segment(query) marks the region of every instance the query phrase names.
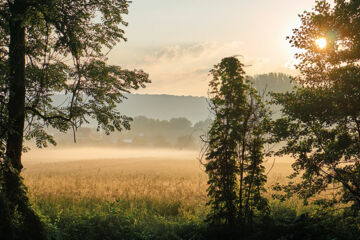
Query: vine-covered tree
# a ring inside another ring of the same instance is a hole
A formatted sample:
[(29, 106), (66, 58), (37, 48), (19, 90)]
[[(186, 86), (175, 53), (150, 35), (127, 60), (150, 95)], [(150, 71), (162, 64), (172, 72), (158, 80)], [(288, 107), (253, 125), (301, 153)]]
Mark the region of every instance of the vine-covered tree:
[[(294, 47), (302, 50), (296, 57), (301, 61), (297, 66), (301, 73), (297, 80), (303, 85), (295, 91), (283, 94), (275, 94), (275, 102), (283, 106), (283, 117), (275, 123), (276, 141), (285, 140), (286, 144), (279, 153), (291, 155), (295, 158), (293, 178), (300, 176), (301, 182), (291, 184), (285, 189), (290, 193), (297, 193), (306, 200), (323, 191), (334, 188), (332, 203), (340, 201), (348, 203), (354, 203), (353, 206), (360, 206), (360, 78), (360, 37), (359, 33), (360, 29), (359, 1), (336, 0), (333, 6), (328, 1), (317, 1), (315, 8), (312, 12), (304, 12), (301, 16), (302, 25), (299, 29), (295, 29), (290, 41)], [(326, 44), (318, 45), (319, 39)]]
[[(145, 86), (149, 81), (147, 74), (140, 70), (129, 71), (116, 66), (107, 65), (105, 51), (110, 49), (121, 40), (126, 40), (121, 27), (127, 25), (122, 16), (128, 12), (128, 1), (122, 0), (0, 0), (0, 130), (1, 184), (0, 191), (2, 199), (0, 213), (8, 214), (9, 218), (14, 220), (15, 229), (6, 231), (11, 239), (26, 237), (21, 239), (41, 239), (41, 227), (38, 219), (28, 205), (28, 200), (19, 174), (22, 168), (21, 155), (23, 148), (23, 139), (35, 139), (38, 146), (43, 147), (50, 143), (55, 144), (54, 140), (46, 131), (46, 127), (52, 127), (63, 132), (77, 128), (91, 118), (96, 119), (99, 127), (107, 133), (129, 127), (129, 118), (117, 111), (115, 106), (123, 100), (123, 93)], [(68, 98), (59, 106), (52, 103), (54, 94), (64, 94)], [(4, 217), (0, 219), (2, 226)]]
[(266, 213), (268, 209), (267, 200), (261, 195), (265, 190), (263, 186), (266, 181), (263, 166), (265, 135), (268, 124), (268, 114), (256, 90), (252, 87), (243, 70), (243, 64), (235, 57), (224, 58), (211, 72), (213, 78), (210, 83), (210, 105), (215, 117), (208, 135), (208, 146), (205, 153), (206, 163), (206, 172), (209, 178), (208, 195), (210, 199), (208, 203), (212, 209), (212, 213), (208, 216), (210, 223), (232, 225), (237, 224), (250, 224), (257, 210)]

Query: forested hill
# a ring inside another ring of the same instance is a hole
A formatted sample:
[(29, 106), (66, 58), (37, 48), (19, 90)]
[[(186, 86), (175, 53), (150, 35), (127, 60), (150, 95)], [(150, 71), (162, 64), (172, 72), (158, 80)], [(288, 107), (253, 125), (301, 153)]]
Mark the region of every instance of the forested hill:
[[(173, 118), (184, 117), (191, 121), (193, 124), (206, 119), (209, 118), (208, 102), (205, 97), (184, 96), (164, 95), (138, 94), (128, 94), (123, 103), (119, 105), (119, 109), (123, 114), (134, 117), (139, 116), (144, 116), (148, 118), (163, 120), (169, 120)], [(270, 73), (268, 74), (258, 75), (250, 78), (257, 89), (262, 93), (265, 88), (267, 91), (280, 92), (291, 90), (293, 85), (290, 82), (288, 75), (280, 73)], [(55, 104), (60, 104), (66, 101), (63, 96), (55, 96)]]
[(150, 118), (162, 120), (169, 120), (172, 118), (184, 117), (188, 119), (193, 123), (195, 123), (207, 119), (209, 115), (207, 99), (204, 97), (182, 96), (165, 95), (131, 94), (133, 95), (127, 95), (128, 99), (124, 100), (124, 102), (119, 105), (119, 110), (126, 115), (133, 116), (133, 117), (142, 115), (143, 116)]
[[(132, 95), (128, 95), (128, 99), (123, 102), (119, 107), (124, 113), (130, 116), (145, 116), (149, 118), (164, 120), (170, 120), (171, 118), (184, 117), (194, 123), (205, 120), (209, 117), (208, 103), (205, 97), (182, 96), (164, 95), (146, 95), (134, 94)], [(251, 78), (251, 80), (259, 91), (262, 92), (266, 89), (267, 92), (271, 91), (274, 92), (283, 92), (290, 91), (293, 86), (288, 75), (281, 73), (270, 73), (268, 74), (258, 75)]]

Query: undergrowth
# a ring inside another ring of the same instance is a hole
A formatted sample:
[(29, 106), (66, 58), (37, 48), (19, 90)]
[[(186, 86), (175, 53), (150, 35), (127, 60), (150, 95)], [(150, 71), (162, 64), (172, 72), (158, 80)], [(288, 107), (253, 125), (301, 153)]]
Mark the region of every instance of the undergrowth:
[(100, 199), (85, 198), (81, 200), (75, 200), (70, 197), (66, 197), (54, 199), (43, 197), (33, 198), (33, 203), (46, 225), (48, 239), (59, 240), (75, 240), (79, 239), (96, 240), (173, 240), (199, 240), (254, 239), (268, 239), (291, 240), (300, 239), (309, 240), (313, 239), (328, 240), (342, 239), (347, 240), (360, 239), (359, 233), (360, 217), (352, 211), (343, 209), (335, 211), (320, 208), (314, 205), (305, 206), (299, 201), (294, 200), (283, 202), (275, 200), (271, 201), (271, 216), (257, 219), (253, 226), (235, 226), (226, 228), (222, 226), (208, 226), (205, 220), (207, 212), (207, 207), (191, 206), (179, 201), (157, 201), (146, 199), (133, 199), (109, 201), (104, 201)]

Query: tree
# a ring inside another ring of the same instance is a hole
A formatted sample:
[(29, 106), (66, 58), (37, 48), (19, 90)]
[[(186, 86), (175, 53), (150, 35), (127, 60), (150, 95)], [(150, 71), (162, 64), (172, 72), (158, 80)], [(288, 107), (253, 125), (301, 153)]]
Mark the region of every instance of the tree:
[(210, 71), (213, 77), (210, 83), (210, 101), (215, 117), (208, 135), (208, 147), (205, 153), (206, 163), (206, 172), (209, 178), (208, 195), (210, 199), (208, 203), (212, 209), (209, 219), (212, 223), (229, 225), (240, 224), (250, 224), (257, 209), (265, 213), (267, 209), (267, 200), (261, 196), (265, 190), (263, 186), (266, 181), (262, 164), (264, 156), (265, 131), (268, 121), (267, 112), (259, 96), (246, 77), (243, 67), (239, 60), (234, 57), (224, 58), (224, 59)]
[(294, 86), (289, 75), (282, 73), (269, 73), (265, 74), (255, 75), (256, 76), (250, 78), (250, 80), (254, 85), (259, 92), (284, 92), (291, 91)]
[[(276, 104), (282, 105), (283, 117), (275, 122), (275, 137), (277, 141), (285, 140), (286, 144), (279, 153), (291, 155), (295, 158), (293, 178), (300, 176), (301, 182), (289, 184), (286, 189), (290, 194), (297, 193), (306, 200), (330, 188), (335, 188), (332, 203), (340, 201), (347, 203), (353, 203), (353, 207), (360, 207), (360, 130), (360, 68), (359, 64), (360, 56), (360, 39), (359, 32), (360, 28), (359, 1), (336, 0), (333, 7), (326, 1), (317, 1), (313, 12), (305, 12), (300, 16), (302, 24), (300, 28), (294, 30), (293, 35), (290, 39), (292, 46), (302, 50), (296, 56), (300, 62), (297, 66), (301, 74), (296, 80), (303, 86), (289, 93), (281, 94), (274, 94)], [(321, 39), (327, 42), (326, 46), (321, 46), (316, 43)], [(338, 187), (342, 187), (342, 191), (337, 191)]]
[[(2, 185), (0, 190), (7, 200), (7, 206), (0, 206), (9, 209), (9, 215), (19, 214), (23, 229), (28, 228), (22, 232), (17, 230), (12, 232), (14, 238), (24, 235), (29, 239), (39, 239), (38, 229), (29, 226), (35, 226), (36, 222), (34, 213), (27, 207), (28, 201), (19, 175), (22, 168), (21, 155), (23, 148), (23, 140), (34, 138), (39, 147), (47, 146), (48, 142), (55, 144), (54, 140), (46, 131), (45, 127), (52, 127), (61, 131), (75, 130), (90, 118), (96, 119), (98, 123), (98, 128), (102, 128), (107, 133), (129, 127), (130, 118), (122, 115), (116, 110), (116, 106), (124, 98), (123, 93), (142, 87), (149, 82), (148, 75), (140, 70), (128, 71), (116, 66), (110, 66), (106, 64), (104, 50), (110, 49), (121, 40), (126, 40), (121, 26), (127, 25), (122, 16), (127, 13), (128, 2), (124, 0), (107, 1), (103, 0), (0, 0), (0, 7), (0, 111), (0, 143), (2, 175)], [(67, 100), (60, 106), (55, 106), (52, 102), (54, 94), (63, 94), (67, 96)]]

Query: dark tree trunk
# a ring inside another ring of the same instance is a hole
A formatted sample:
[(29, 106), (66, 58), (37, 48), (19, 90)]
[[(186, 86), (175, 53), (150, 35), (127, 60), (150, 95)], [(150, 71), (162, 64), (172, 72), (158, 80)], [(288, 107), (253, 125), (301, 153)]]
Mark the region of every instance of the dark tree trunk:
[(9, 58), (9, 71), (10, 69), (9, 86), (8, 121), (9, 131), (7, 138), (7, 156), (11, 162), (13, 167), (17, 169), (20, 172), (23, 167), (21, 161), (25, 115), (25, 28), (23, 24), (23, 19), (26, 9), (26, 0), (16, 0), (10, 7), (11, 16), (10, 25), (10, 35)]
[(39, 240), (44, 239), (44, 230), (43, 225), (39, 217), (34, 212), (31, 207), (21, 180), (20, 173), (23, 167), (21, 161), (23, 143), (25, 116), (25, 28), (24, 19), (27, 8), (27, 0), (16, 0), (11, 2), (9, 0), (10, 14), (9, 22), (10, 34), (9, 57), (9, 77), (8, 81), (9, 91), (8, 114), (8, 130), (6, 148), (6, 153), (9, 163), (19, 172), (14, 172), (10, 169), (6, 169), (5, 174), (5, 189), (7, 201), (9, 202), (10, 214), (13, 218), (15, 213), (21, 222), (21, 226), (16, 228), (13, 232), (16, 237), (13, 239), (20, 239)]
[(4, 194), (0, 193), (0, 233), (1, 239), (6, 240), (13, 240), (15, 235), (13, 227), (11, 223), (11, 215), (9, 207), (9, 203), (8, 200)]

